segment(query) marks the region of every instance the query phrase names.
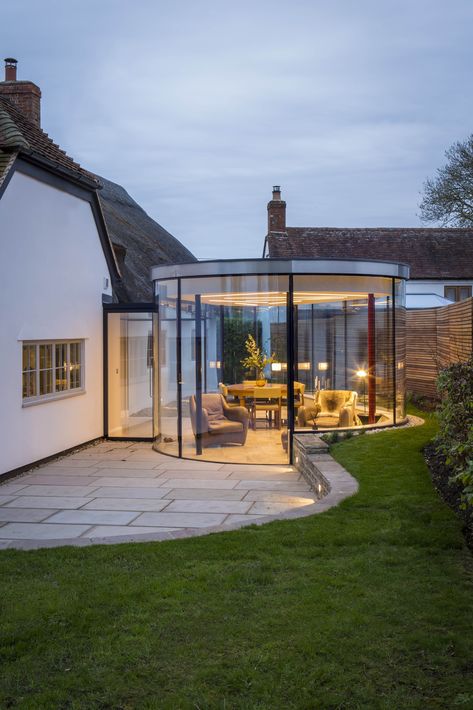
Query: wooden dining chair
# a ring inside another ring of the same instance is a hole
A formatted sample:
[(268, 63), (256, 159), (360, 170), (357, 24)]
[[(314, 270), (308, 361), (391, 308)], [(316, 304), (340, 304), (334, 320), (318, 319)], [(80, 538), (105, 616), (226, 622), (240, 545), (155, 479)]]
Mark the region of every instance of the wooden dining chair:
[(240, 406), (239, 404), (239, 400), (234, 398), (230, 397), (228, 390), (228, 388), (225, 384), (220, 382), (218, 385), (220, 393), (224, 398), (227, 404), (232, 407)]
[(253, 391), (253, 401), (251, 410), (252, 424), (252, 428), (256, 430), (256, 415), (258, 411), (263, 411), (267, 414), (270, 428), (272, 428), (272, 413), (274, 412), (274, 419), (276, 427), (280, 430), (281, 426), (282, 391), (282, 388), (273, 386), (271, 387), (255, 387)]

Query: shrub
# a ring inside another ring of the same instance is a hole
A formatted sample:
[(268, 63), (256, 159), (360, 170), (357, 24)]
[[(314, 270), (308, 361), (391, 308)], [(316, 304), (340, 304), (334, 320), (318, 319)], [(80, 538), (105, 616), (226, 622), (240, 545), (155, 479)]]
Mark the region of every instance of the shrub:
[(473, 354), (467, 362), (452, 364), (441, 372), (438, 378), (437, 387), (442, 400), (439, 409), (439, 417), (440, 431), (436, 444), (437, 451), (445, 457), (446, 463), (453, 472), (452, 480), (462, 483), (463, 489), (462, 499), (465, 506), (473, 506)]

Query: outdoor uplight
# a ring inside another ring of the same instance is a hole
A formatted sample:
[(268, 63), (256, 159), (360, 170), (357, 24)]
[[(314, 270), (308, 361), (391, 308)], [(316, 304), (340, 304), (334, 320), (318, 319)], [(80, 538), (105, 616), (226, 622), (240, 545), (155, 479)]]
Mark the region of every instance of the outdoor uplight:
[(365, 378), (367, 377), (367, 373), (365, 370), (361, 369), (356, 372), (356, 376), (359, 378)]

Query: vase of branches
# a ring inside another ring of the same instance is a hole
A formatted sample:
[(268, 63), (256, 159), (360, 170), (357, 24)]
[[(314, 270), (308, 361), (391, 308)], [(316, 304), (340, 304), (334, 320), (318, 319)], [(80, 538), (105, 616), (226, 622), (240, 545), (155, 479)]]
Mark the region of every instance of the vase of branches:
[(253, 336), (250, 333), (247, 337), (245, 344), (245, 348), (247, 352), (247, 356), (240, 362), (246, 370), (250, 372), (254, 371), (256, 375), (256, 384), (259, 388), (266, 384), (266, 379), (264, 375), (264, 368), (275, 361), (275, 355), (268, 356), (263, 349), (258, 346)]

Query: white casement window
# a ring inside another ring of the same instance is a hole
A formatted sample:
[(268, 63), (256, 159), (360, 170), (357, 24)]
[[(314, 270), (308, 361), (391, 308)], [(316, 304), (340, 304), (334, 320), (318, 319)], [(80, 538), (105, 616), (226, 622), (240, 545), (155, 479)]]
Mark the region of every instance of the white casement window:
[(23, 406), (80, 393), (84, 391), (84, 341), (80, 340), (72, 341), (54, 341), (24, 342), (22, 350), (22, 390)]

